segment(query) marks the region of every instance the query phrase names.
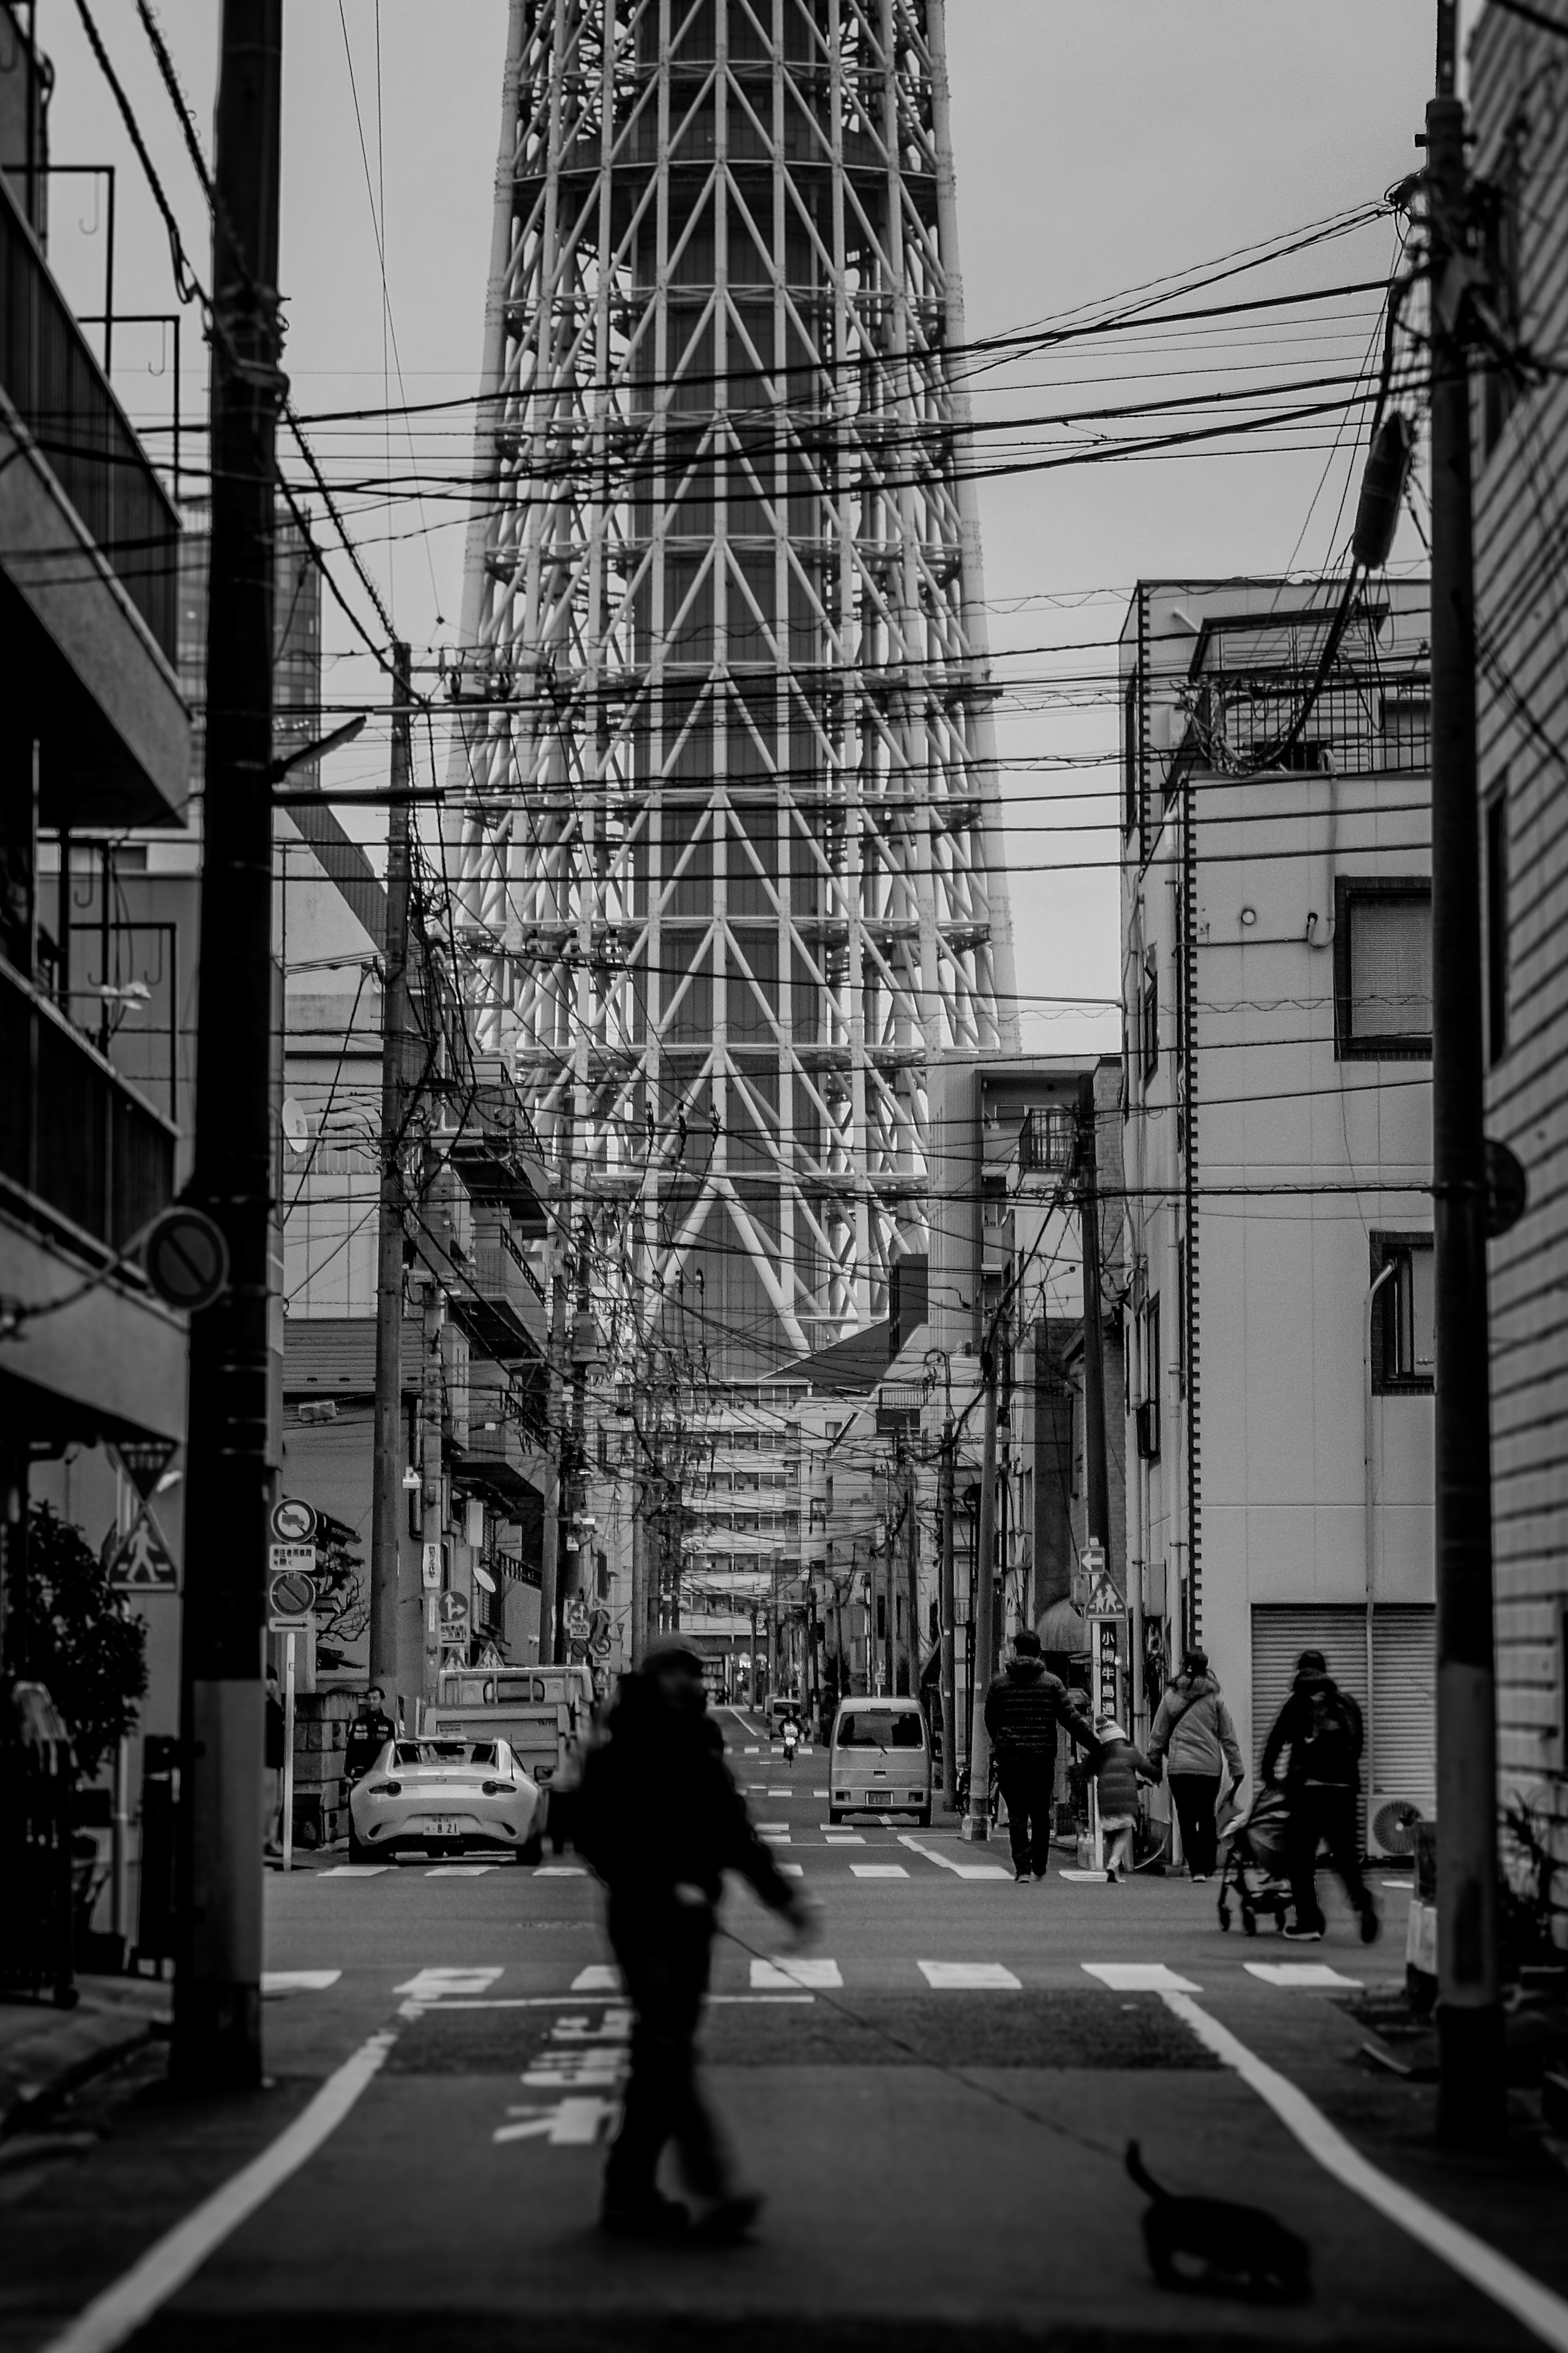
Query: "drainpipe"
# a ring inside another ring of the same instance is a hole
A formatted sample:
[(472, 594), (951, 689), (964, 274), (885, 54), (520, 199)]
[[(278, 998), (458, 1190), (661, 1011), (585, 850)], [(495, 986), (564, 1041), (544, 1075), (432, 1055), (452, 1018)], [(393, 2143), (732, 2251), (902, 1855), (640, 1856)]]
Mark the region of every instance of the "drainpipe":
[(1372, 1334), (1378, 1293), (1396, 1271), (1392, 1260), (1384, 1266), (1373, 1281), (1366, 1294), (1363, 1322), (1363, 1481), (1366, 1693), (1365, 1749), (1369, 1784), (1367, 1791), (1369, 1812), (1375, 1781), (1373, 1734), (1375, 1719), (1373, 1636), (1375, 1597), (1374, 1513), (1375, 1509), (1373, 1404), (1372, 1382)]

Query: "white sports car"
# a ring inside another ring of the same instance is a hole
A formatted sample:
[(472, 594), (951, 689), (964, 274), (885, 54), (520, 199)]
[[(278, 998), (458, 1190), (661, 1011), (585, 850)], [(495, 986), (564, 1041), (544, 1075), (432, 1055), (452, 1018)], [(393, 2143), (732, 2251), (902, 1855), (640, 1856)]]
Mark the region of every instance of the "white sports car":
[(354, 1785), (350, 1797), (350, 1857), (356, 1863), (391, 1857), (398, 1849), (416, 1847), (428, 1855), (456, 1853), (473, 1848), (510, 1850), (523, 1862), (538, 1862), (542, 1850), (542, 1792), (503, 1738), (475, 1740), (400, 1737), (388, 1742), (369, 1771)]

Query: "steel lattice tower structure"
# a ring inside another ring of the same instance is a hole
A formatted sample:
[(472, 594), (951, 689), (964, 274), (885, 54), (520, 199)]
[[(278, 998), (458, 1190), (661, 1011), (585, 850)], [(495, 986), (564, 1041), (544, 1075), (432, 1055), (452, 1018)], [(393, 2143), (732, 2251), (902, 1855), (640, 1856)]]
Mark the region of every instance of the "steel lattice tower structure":
[(512, 0), (452, 779), (461, 818), (462, 913), (481, 1033), (512, 1060), (542, 1134), (569, 1139), (575, 1207), (618, 1222), (627, 1277), (700, 1305), (717, 1366), (739, 1374), (834, 1340), (883, 1311), (889, 1256), (923, 1247), (929, 1064), (944, 1049), (984, 1052), (1013, 1042), (1012, 965), (966, 417), (952, 355), (963, 343), (941, 0)]

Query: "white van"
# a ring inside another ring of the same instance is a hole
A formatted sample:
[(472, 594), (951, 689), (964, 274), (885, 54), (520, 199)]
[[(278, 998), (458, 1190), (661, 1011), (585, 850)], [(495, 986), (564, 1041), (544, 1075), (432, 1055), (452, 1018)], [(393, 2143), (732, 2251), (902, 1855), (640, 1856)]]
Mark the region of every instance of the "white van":
[(929, 1826), (932, 1815), (932, 1757), (925, 1719), (919, 1701), (909, 1697), (850, 1698), (840, 1704), (833, 1726), (828, 1771), (828, 1822), (837, 1824), (850, 1812), (914, 1812), (920, 1826)]

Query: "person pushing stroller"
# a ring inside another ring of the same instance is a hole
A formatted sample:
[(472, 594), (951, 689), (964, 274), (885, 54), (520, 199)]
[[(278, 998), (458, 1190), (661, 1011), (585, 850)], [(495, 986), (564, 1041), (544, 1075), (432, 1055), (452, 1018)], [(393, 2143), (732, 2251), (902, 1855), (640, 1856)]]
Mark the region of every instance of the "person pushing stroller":
[(1316, 1896), (1316, 1863), (1320, 1843), (1327, 1845), (1330, 1861), (1359, 1917), (1362, 1941), (1371, 1944), (1379, 1933), (1378, 1913), (1360, 1870), (1356, 1814), (1364, 1734), (1361, 1711), (1354, 1698), (1333, 1683), (1322, 1651), (1311, 1648), (1300, 1653), (1292, 1691), (1268, 1735), (1259, 1765), (1262, 1782), (1273, 1784), (1281, 1752), (1289, 1750), (1284, 1786), (1288, 1810), (1286, 1849), (1296, 1918), (1284, 1934), (1291, 1941), (1318, 1941), (1326, 1923)]

